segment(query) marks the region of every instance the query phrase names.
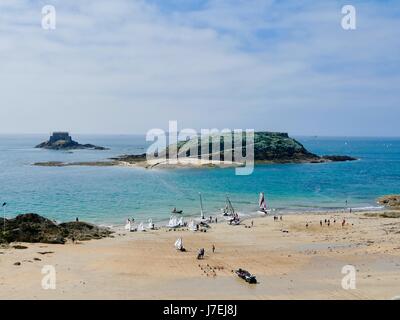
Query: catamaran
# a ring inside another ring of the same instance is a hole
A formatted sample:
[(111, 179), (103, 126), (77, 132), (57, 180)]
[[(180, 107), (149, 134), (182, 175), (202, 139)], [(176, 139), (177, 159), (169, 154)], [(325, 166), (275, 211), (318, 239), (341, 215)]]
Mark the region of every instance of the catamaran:
[(240, 224), (240, 220), (239, 215), (235, 210), (228, 196), (226, 196), (226, 205), (223, 211), (223, 216), (225, 219), (225, 220), (229, 221), (229, 224), (237, 225)]
[(261, 192), (259, 196), (259, 208), (258, 213), (265, 214), (269, 214), (271, 211), (271, 209), (268, 209), (266, 204), (265, 197), (263, 192)]
[(223, 216), (226, 217), (231, 217), (235, 215), (235, 211), (231, 202), (228, 196), (226, 196), (226, 204), (224, 209), (223, 210)]

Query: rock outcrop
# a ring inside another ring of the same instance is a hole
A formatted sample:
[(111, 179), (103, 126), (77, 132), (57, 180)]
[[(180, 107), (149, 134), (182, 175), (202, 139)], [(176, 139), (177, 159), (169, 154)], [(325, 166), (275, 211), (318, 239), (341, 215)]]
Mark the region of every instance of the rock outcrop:
[(400, 195), (385, 195), (387, 196), (383, 196), (378, 199), (378, 203), (392, 209), (400, 210)]
[(80, 144), (72, 139), (68, 132), (54, 132), (48, 141), (43, 142), (35, 147), (37, 148), (41, 148), (57, 150), (61, 150), (82, 149), (106, 150), (108, 149), (106, 148), (90, 144)]
[[(85, 222), (71, 222), (58, 224), (37, 214), (31, 213), (26, 214), (22, 214), (13, 219), (6, 219), (5, 224), (5, 231), (1, 230), (0, 235), (0, 243), (22, 242), (35, 243), (41, 243), (64, 244), (69, 239), (84, 240), (99, 239), (108, 236), (113, 232), (106, 228), (102, 228)], [(4, 221), (2, 217), (0, 220), (1, 228), (3, 227)]]

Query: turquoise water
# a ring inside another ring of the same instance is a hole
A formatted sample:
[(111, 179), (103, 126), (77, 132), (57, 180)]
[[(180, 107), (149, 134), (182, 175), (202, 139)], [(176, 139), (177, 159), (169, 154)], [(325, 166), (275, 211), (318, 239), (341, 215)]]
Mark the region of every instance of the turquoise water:
[(360, 161), (341, 163), (268, 165), (257, 166), (251, 176), (236, 176), (233, 169), (199, 169), (153, 170), (113, 167), (33, 167), (32, 163), (40, 161), (84, 161), (105, 159), (115, 155), (146, 152), (146, 144), (143, 136), (73, 136), (76, 141), (110, 147), (109, 151), (94, 151), (82, 150), (71, 152), (34, 149), (33, 146), (47, 139), (47, 135), (0, 135), (0, 202), (8, 202), (6, 214), (9, 218), (20, 213), (33, 212), (61, 221), (74, 220), (78, 215), (81, 220), (105, 224), (122, 224), (129, 215), (144, 221), (152, 217), (154, 222), (169, 219), (171, 209), (175, 206), (184, 210), (186, 216), (199, 214), (198, 192), (202, 192), (205, 210), (209, 214), (217, 213), (224, 204), (226, 193), (230, 196), (234, 206), (242, 212), (252, 212), (257, 210), (258, 192), (265, 191), (270, 206), (282, 212), (297, 210), (327, 210), (344, 208), (346, 199), (349, 206), (354, 208), (376, 206), (376, 198), (381, 195), (400, 192), (400, 138), (325, 138), (297, 137), (310, 151), (319, 154), (342, 154), (360, 157)]

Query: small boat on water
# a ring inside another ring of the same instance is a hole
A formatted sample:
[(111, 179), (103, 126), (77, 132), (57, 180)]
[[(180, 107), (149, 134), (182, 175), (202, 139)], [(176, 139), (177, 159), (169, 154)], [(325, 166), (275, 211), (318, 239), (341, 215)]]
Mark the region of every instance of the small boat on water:
[(172, 211), (173, 214), (182, 214), (183, 212), (183, 210), (177, 210), (175, 207)]
[(257, 283), (256, 276), (251, 274), (251, 273), (246, 270), (240, 268), (234, 272), (237, 274), (237, 275), (248, 283), (251, 284), (255, 284)]
[(259, 208), (258, 213), (265, 214), (267, 214), (271, 213), (271, 209), (268, 209), (267, 206), (264, 193), (262, 191), (259, 196)]

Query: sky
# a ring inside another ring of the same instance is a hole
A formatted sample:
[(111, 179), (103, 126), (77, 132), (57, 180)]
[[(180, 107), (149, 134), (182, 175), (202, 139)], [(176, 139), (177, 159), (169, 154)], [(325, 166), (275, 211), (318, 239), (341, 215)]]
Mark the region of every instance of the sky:
[[(400, 1), (377, 1), (238, 0), (1, 0), (0, 7), (0, 133), (45, 133), (58, 130), (80, 133), (119, 134), (144, 133), (153, 128), (168, 129), (168, 121), (177, 119), (179, 129), (188, 128), (249, 129), (288, 132), (293, 135), (343, 136), (400, 136)], [(344, 30), (341, 25), (343, 5), (352, 4), (356, 10), (356, 30)], [(43, 5), (53, 5), (56, 10), (56, 30), (46, 30), (41, 27)]]

